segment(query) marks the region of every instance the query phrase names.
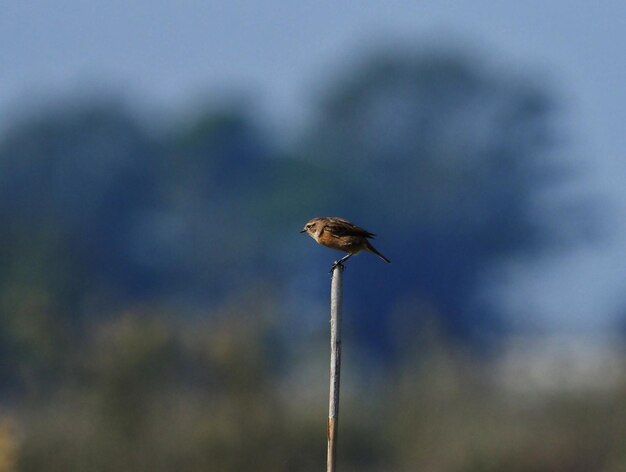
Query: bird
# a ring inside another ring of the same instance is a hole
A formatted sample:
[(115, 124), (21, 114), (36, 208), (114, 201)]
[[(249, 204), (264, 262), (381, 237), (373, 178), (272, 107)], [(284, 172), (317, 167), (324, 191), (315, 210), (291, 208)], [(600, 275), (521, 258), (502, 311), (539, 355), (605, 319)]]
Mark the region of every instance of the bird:
[(334, 249), (346, 252), (347, 254), (332, 265), (331, 271), (338, 266), (343, 267), (343, 263), (352, 256), (364, 250), (374, 254), (387, 263), (391, 262), (370, 243), (369, 239), (376, 235), (342, 218), (336, 217), (315, 217), (305, 223), (304, 228), (299, 232), (306, 233), (310, 236), (319, 244)]

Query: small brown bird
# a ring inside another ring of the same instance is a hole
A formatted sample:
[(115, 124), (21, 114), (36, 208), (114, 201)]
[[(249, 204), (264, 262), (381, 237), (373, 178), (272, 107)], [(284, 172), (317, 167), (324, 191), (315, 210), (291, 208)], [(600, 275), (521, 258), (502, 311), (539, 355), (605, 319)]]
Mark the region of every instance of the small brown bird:
[(333, 267), (340, 265), (353, 255), (358, 253), (363, 250), (371, 252), (389, 264), (391, 262), (383, 255), (369, 242), (368, 238), (374, 238), (375, 234), (369, 232), (344, 219), (336, 217), (317, 217), (308, 221), (305, 225), (301, 233), (307, 233), (319, 244), (341, 251), (347, 252), (348, 254), (336, 262)]

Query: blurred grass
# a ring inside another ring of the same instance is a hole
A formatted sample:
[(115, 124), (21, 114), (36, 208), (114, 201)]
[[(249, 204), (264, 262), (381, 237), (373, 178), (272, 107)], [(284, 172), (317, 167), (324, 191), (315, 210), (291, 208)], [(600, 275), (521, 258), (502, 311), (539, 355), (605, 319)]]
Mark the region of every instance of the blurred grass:
[(0, 417), (0, 472), (10, 472), (15, 470), (16, 456), (18, 445), (18, 439), (14, 424), (10, 419), (4, 417)]
[[(257, 310), (243, 302), (212, 314), (210, 323), (203, 317), (181, 324), (175, 316), (140, 310), (125, 312), (93, 327), (94, 335), (70, 356), (81, 360), (65, 371), (64, 377), (50, 397), (33, 394), (16, 403), (10, 414), (18, 428), (0, 422), (0, 471), (209, 471), (323, 471), (325, 456), (327, 374), (313, 376), (297, 387), (287, 386), (298, 373), (290, 371), (291, 359), (276, 361), (285, 354), (271, 334), (276, 327), (269, 307), (258, 301)], [(626, 383), (596, 393), (557, 393), (528, 399), (505, 391), (494, 379), (488, 362), (437, 338), (425, 342), (426, 350), (408, 356), (388, 377), (357, 381), (355, 373), (347, 370), (343, 382), (339, 453), (341, 471), (451, 471), (468, 472), (515, 471), (523, 472), (618, 471), (626, 469)], [(326, 339), (320, 339), (306, 349), (309, 364), (326, 364)], [(346, 349), (350, 365), (351, 348), (348, 339)]]

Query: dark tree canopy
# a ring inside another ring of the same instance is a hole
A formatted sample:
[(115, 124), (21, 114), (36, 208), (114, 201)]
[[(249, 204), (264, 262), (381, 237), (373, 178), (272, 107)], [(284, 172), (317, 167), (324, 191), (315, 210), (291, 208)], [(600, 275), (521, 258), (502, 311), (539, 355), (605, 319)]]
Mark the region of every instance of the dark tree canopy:
[[(99, 101), (45, 111), (7, 130), (0, 144), (0, 213), (4, 223), (0, 230), (0, 291), (6, 301), (0, 308), (3, 366), (11, 366), (10, 357), (39, 345), (52, 324), (63, 338), (66, 324), (79, 332), (86, 321), (132, 304), (159, 301), (189, 313), (191, 307), (215, 304), (249, 290), (282, 291), (285, 305), (277, 311), (313, 306), (308, 300), (326, 300), (327, 279), (311, 275), (325, 272), (338, 253), (312, 247), (297, 233), (303, 222), (314, 216), (342, 216), (380, 235), (375, 245), (393, 261), (389, 267), (366, 255), (351, 260), (346, 287), (351, 316), (346, 323), (361, 335), (367, 349), (390, 347), (389, 321), (399, 309), (405, 319), (421, 320), (425, 305), (447, 331), (469, 339), (499, 328), (497, 317), (474, 302), (483, 274), (504, 258), (540, 247), (549, 228), (538, 225), (532, 213), (532, 200), (562, 173), (551, 156), (554, 107), (546, 92), (534, 85), (485, 68), (470, 58), (452, 55), (410, 56), (383, 55), (369, 59), (331, 86), (321, 103), (319, 114), (299, 144), (281, 153), (271, 144), (276, 140), (260, 131), (249, 110), (208, 107), (191, 121), (158, 136), (147, 132), (140, 119), (118, 104)], [(14, 323), (17, 319), (30, 319), (28, 331)], [(34, 366), (54, 357), (47, 354), (30, 362)]]
[[(554, 106), (546, 92), (531, 84), (486, 69), (469, 58), (455, 55), (409, 56), (383, 56), (367, 61), (332, 88), (324, 100), (316, 127), (309, 137), (304, 152), (311, 159), (322, 163), (331, 176), (324, 190), (336, 196), (335, 207), (327, 209), (354, 219), (381, 234), (380, 246), (392, 254), (393, 267), (353, 271), (358, 287), (379, 283), (379, 290), (354, 290), (350, 303), (374, 318), (370, 327), (360, 319), (359, 323), (375, 337), (385, 315), (397, 300), (417, 295), (438, 312), (447, 331), (465, 335), (493, 329), (495, 320), (484, 308), (476, 306), (474, 299), (481, 277), (493, 264), (506, 257), (536, 248), (549, 228), (539, 227), (532, 213), (533, 200), (561, 171), (552, 158)], [(391, 269), (393, 276), (382, 275)]]

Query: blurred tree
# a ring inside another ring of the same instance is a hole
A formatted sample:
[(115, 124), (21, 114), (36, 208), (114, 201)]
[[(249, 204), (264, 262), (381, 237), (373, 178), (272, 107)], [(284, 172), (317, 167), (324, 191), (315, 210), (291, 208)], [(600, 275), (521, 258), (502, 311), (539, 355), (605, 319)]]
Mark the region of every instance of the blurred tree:
[[(154, 150), (148, 138), (136, 122), (120, 105), (95, 102), (61, 110), (53, 110), (24, 123), (11, 131), (0, 147), (0, 159), (2, 174), (0, 211), (20, 237), (43, 237), (50, 253), (56, 249), (54, 241), (58, 239), (62, 258), (77, 259), (89, 272), (91, 280), (118, 280), (116, 290), (122, 287), (130, 293), (143, 290), (137, 282), (137, 272), (141, 270), (129, 244), (129, 235), (139, 212), (143, 211), (154, 202)], [(71, 267), (73, 282), (66, 287), (82, 287), (81, 274)], [(57, 278), (57, 273), (40, 271), (40, 275), (53, 279)], [(63, 266), (54, 268), (62, 271)]]
[[(564, 175), (550, 157), (553, 105), (544, 90), (482, 67), (470, 58), (436, 54), (429, 56), (384, 55), (370, 59), (331, 88), (305, 141), (279, 157), (272, 140), (256, 125), (247, 109), (206, 107), (199, 115), (156, 138), (145, 131), (138, 120), (119, 103), (101, 100), (45, 111), (7, 130), (0, 145), (0, 278), (0, 375), (42, 378), (42, 371), (57, 371), (69, 336), (79, 334), (88, 315), (99, 316), (132, 303), (157, 299), (181, 307), (220, 302), (251, 288), (283, 290), (289, 303), (297, 300), (298, 314), (314, 305), (307, 300), (325, 300), (326, 280), (311, 283), (311, 273), (326, 269), (327, 259), (312, 251), (307, 260), (296, 230), (313, 215), (333, 214), (347, 217), (381, 235), (380, 250), (393, 260), (392, 266), (353, 271), (346, 285), (349, 309), (361, 314), (346, 318), (370, 347), (389, 347), (380, 342), (391, 312), (415, 299), (413, 312), (425, 305), (449, 333), (473, 339), (497, 327), (497, 319), (475, 303), (482, 276), (502, 259), (543, 246), (547, 230), (533, 218), (533, 201), (546, 185)], [(361, 257), (350, 265), (379, 264), (377, 259)], [(15, 356), (28, 360), (28, 368), (16, 367)]]
[(268, 262), (271, 255), (266, 250), (268, 229), (263, 219), (264, 211), (257, 211), (267, 205), (262, 190), (273, 162), (270, 158), (274, 152), (267, 137), (260, 132), (246, 113), (238, 108), (213, 109), (207, 107), (199, 116), (177, 128), (167, 143), (164, 158), (159, 162), (160, 206), (145, 232), (153, 235), (155, 255), (151, 259), (157, 264), (162, 263), (173, 274), (168, 280), (168, 290), (177, 300), (211, 302), (223, 300), (232, 294), (234, 290), (245, 290), (272, 275)]
[[(155, 298), (188, 306), (190, 302), (220, 301), (237, 289), (245, 289), (263, 280), (267, 283), (269, 251), (263, 251), (263, 203), (259, 198), (264, 175), (268, 173), (270, 148), (242, 111), (208, 109), (198, 117), (158, 140), (150, 136), (121, 104), (98, 99), (40, 112), (8, 130), (0, 145), (0, 215), (5, 223), (0, 229), (0, 339), (0, 376), (43, 378), (43, 371), (57, 371), (61, 352), (68, 336), (80, 337), (86, 316), (100, 316), (136, 302), (144, 302)], [(28, 368), (21, 362), (32, 357)]]
[(67, 335), (81, 333), (85, 313), (105, 312), (129, 298), (145, 294), (156, 282), (136, 256), (134, 234), (136, 220), (154, 203), (153, 146), (132, 117), (120, 105), (98, 102), (42, 112), (9, 129), (0, 145), (0, 215), (4, 223), (0, 229), (0, 296), (0, 335), (3, 339), (0, 367), (0, 376), (44, 378), (43, 372), (57, 370), (60, 352), (67, 347)]
[(476, 305), (476, 294), (483, 275), (501, 259), (542, 247), (550, 228), (539, 226), (533, 213), (534, 198), (551, 183), (565, 175), (551, 154), (555, 137), (553, 122), (554, 106), (546, 91), (529, 83), (484, 68), (470, 57), (440, 54), (418, 56), (386, 54), (374, 57), (349, 72), (348, 77), (331, 87), (322, 105), (317, 123), (304, 144), (302, 154), (325, 168), (327, 178), (318, 182), (319, 195), (333, 194), (332, 212), (348, 218), (381, 235), (379, 249), (392, 259), (393, 265), (365, 271), (351, 270), (347, 305), (360, 313), (357, 327), (369, 343), (379, 343), (389, 309), (396, 301), (418, 296), (436, 309), (447, 332), (475, 340), (498, 328), (498, 320), (483, 306)]

